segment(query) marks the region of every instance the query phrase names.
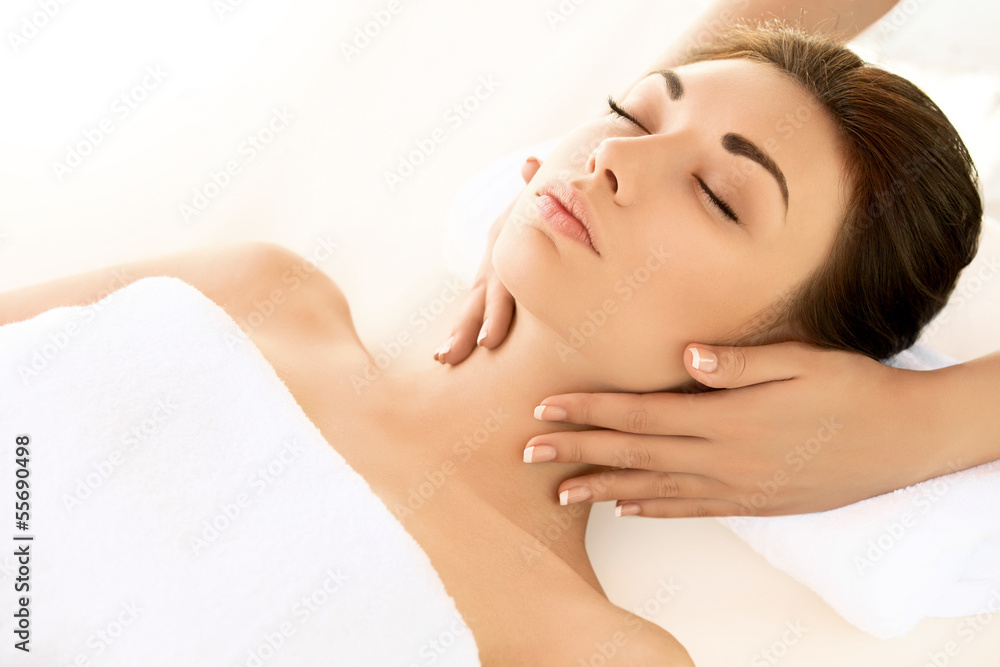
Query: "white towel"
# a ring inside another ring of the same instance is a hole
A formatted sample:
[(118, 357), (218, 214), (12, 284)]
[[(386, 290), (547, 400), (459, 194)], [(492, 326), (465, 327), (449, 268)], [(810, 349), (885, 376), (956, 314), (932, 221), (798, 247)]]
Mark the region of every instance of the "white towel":
[[(787, 517), (721, 519), (724, 523), (774, 565), (814, 590), (848, 621), (880, 639), (904, 635), (924, 617), (954, 617), (1000, 611), (1000, 460), (971, 470), (961, 471), (829, 512)], [(521, 189), (520, 166), (530, 154), (542, 159), (556, 146), (557, 139), (516, 150), (473, 177), (461, 188), (451, 212), (443, 250), (450, 269), (470, 283), (484, 252), (488, 228)], [(955, 361), (918, 344), (887, 361), (890, 365), (919, 371), (948, 366)], [(987, 220), (985, 233), (1000, 234), (998, 223)]]
[[(144, 278), (89, 306), (57, 308), (0, 329), (0, 487), (4, 509), (0, 563), (0, 665), (30, 665), (271, 667), (277, 665), (479, 665), (476, 643), (427, 556), (366, 483), (323, 438), (261, 354), (223, 310), (190, 285), (173, 277)], [(15, 547), (30, 544), (30, 654), (13, 649)], [(30, 527), (24, 534), (13, 528), (15, 437), (30, 436)], [(13, 542), (12, 533), (35, 536), (32, 542)]]

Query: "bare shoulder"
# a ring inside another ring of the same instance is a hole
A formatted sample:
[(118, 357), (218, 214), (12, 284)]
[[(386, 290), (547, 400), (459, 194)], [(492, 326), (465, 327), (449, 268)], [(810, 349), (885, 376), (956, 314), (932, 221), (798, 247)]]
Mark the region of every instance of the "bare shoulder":
[(226, 291), (217, 301), (242, 328), (253, 336), (276, 334), (286, 339), (313, 339), (335, 344), (338, 340), (355, 342), (357, 338), (347, 300), (339, 286), (314, 261), (277, 244), (265, 242), (251, 242), (237, 245), (227, 254), (226, 262), (232, 272), (243, 279), (228, 281)]
[(55, 307), (91, 304), (139, 279), (155, 276), (172, 276), (188, 282), (221, 307), (244, 328), (267, 330), (280, 322), (284, 324), (293, 319), (304, 325), (353, 329), (346, 300), (340, 289), (315, 263), (277, 244), (257, 241), (215, 245), (113, 265), (79, 274), (62, 277), (0, 294), (0, 325), (24, 320)]
[(608, 665), (660, 665), (674, 667), (694, 667), (694, 663), (685, 647), (669, 632), (659, 625), (636, 616), (633, 617), (640, 623), (632, 653), (628, 654), (619, 662), (610, 661)]
[[(591, 641), (591, 650), (589, 655), (595, 659), (585, 664), (605, 664), (609, 667), (634, 667), (647, 666), (668, 667), (695, 667), (685, 647), (669, 632), (657, 624), (616, 607), (617, 611), (617, 620), (612, 620), (607, 628)], [(598, 655), (606, 659), (606, 663), (597, 658)]]
[(594, 605), (588, 611), (576, 605), (574, 611), (564, 615), (557, 640), (553, 641), (542, 651), (543, 664), (600, 665), (611, 667), (693, 667), (694, 663), (684, 646), (664, 628), (603, 600), (604, 604)]

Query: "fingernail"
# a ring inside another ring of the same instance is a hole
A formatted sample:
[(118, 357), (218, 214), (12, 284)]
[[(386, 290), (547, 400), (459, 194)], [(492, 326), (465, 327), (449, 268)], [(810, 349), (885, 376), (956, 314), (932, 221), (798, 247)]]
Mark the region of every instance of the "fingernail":
[(640, 505), (633, 503), (624, 503), (624, 504), (616, 506), (615, 511), (615, 516), (639, 515), (641, 509)]
[(691, 364), (694, 369), (699, 370), (706, 373), (710, 373), (715, 371), (717, 367), (717, 359), (714, 353), (708, 350), (700, 350), (696, 347), (689, 348), (692, 355), (692, 359)]
[(549, 422), (560, 422), (566, 418), (566, 411), (558, 406), (556, 405), (540, 405), (535, 408), (535, 419), (540, 419)]
[(483, 324), (481, 330), (477, 339), (477, 345), (481, 345), (483, 341), (486, 337), (488, 333), (488, 319)]
[(565, 506), (567, 504), (580, 502), (588, 499), (592, 496), (590, 489), (586, 485), (565, 490), (560, 493), (560, 504)]
[(555, 447), (545, 444), (540, 444), (527, 447), (524, 451), (523, 461), (527, 463), (552, 461), (556, 458), (557, 454)]
[(435, 357), (443, 356), (449, 352), (454, 341), (454, 336), (450, 336), (434, 353)]
[(525, 162), (539, 162), (538, 158), (534, 156), (530, 156), (526, 158)]

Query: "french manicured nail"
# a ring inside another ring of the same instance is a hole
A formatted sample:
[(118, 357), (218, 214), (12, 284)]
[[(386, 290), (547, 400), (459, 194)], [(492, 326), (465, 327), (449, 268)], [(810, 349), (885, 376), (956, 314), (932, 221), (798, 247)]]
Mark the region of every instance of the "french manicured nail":
[(706, 373), (710, 373), (715, 371), (717, 367), (717, 358), (711, 351), (700, 349), (696, 347), (689, 348), (692, 355), (692, 359), (691, 364), (694, 369), (699, 370)]
[(616, 506), (615, 511), (615, 516), (639, 515), (641, 509), (640, 505), (633, 503), (624, 503), (624, 504)]
[(523, 457), (523, 461), (527, 463), (553, 461), (557, 455), (557, 450), (553, 446), (545, 444), (539, 444), (525, 448)]
[(592, 494), (590, 489), (585, 486), (581, 486), (563, 490), (560, 494), (560, 504), (565, 506), (571, 503), (577, 503), (589, 499)]
[(549, 421), (562, 421), (566, 419), (567, 413), (565, 409), (557, 406), (538, 405), (534, 410), (533, 414), (535, 419)]
[(488, 334), (488, 319), (483, 324), (480, 331), (479, 335), (477, 339), (477, 345), (481, 345), (484, 340)]
[(449, 352), (454, 341), (454, 336), (450, 337), (435, 351), (434, 356), (437, 357), (441, 357)]

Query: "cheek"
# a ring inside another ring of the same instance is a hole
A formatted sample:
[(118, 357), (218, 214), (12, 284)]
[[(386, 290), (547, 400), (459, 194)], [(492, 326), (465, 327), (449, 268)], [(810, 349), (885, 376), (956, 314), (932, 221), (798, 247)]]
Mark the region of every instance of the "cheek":
[(717, 254), (697, 255), (692, 252), (674, 251), (660, 246), (642, 262), (636, 262), (633, 269), (623, 273), (615, 283), (613, 302), (602, 304), (601, 311), (607, 313), (613, 304), (615, 311), (601, 332), (600, 348), (614, 353), (601, 355), (620, 359), (624, 356), (631, 358), (636, 366), (644, 364), (653, 374), (649, 379), (680, 365), (684, 345), (691, 342), (713, 343), (729, 335), (768, 303), (769, 292), (760, 279), (734, 257), (723, 257)]

